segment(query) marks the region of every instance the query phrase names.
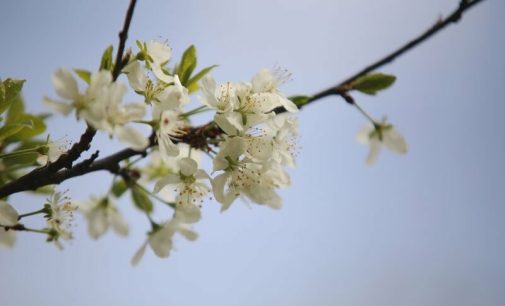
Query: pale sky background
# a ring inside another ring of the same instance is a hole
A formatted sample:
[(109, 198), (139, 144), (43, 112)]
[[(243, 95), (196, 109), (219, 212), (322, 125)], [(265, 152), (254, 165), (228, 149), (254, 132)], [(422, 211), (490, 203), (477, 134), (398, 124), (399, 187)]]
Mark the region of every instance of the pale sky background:
[[(489, 0), (469, 11), (460, 22), (380, 71), (396, 74), (399, 81), (389, 90), (371, 98), (357, 93), (354, 97), (377, 118), (386, 115), (407, 138), (411, 151), (404, 157), (383, 151), (374, 168), (364, 166), (367, 148), (356, 143), (355, 134), (366, 121), (340, 99), (332, 96), (301, 111), (298, 167), (292, 173), (293, 186), (281, 192), (285, 206), (279, 211), (238, 202), (222, 215), (217, 203), (205, 203), (203, 220), (193, 227), (201, 236), (195, 243), (176, 238), (176, 251), (167, 259), (160, 259), (148, 252), (138, 267), (132, 268), (128, 261), (144, 239), (149, 224), (127, 199), (119, 204), (131, 226), (131, 234), (125, 240), (110, 233), (96, 242), (87, 236), (84, 220), (76, 218), (75, 240), (61, 252), (37, 235), (21, 234), (14, 250), (0, 250), (0, 306), (118, 305), (230, 305), (317, 305), (366, 306), (505, 305), (505, 153), (505, 110), (503, 93), (505, 74), (505, 2)], [(127, 44), (132, 47), (134, 40), (167, 39), (177, 58), (190, 43), (198, 47), (200, 67), (219, 64), (213, 75), (220, 81), (248, 80), (259, 68), (280, 66), (293, 72), (293, 80), (282, 88), (286, 94), (313, 93), (340, 81), (415, 36), (456, 7), (458, 0), (403, 1), (399, 0), (294, 0), (218, 1), (192, 0), (184, 1), (138, 1)], [(0, 5), (1, 46), (0, 51), (0, 77), (27, 78), (24, 94), (30, 111), (44, 111), (41, 100), (44, 95), (56, 96), (49, 77), (59, 66), (96, 69), (103, 49), (109, 44), (117, 45), (117, 34), (122, 25), (128, 1), (51, 1), (3, 0)], [(75, 200), (107, 190), (111, 177), (103, 173), (72, 180), (62, 186)], [(84, 126), (55, 117), (51, 122), (50, 135), (76, 140)], [(39, 199), (17, 196), (10, 199), (21, 213), (38, 209), (43, 201)], [(100, 136), (92, 144), (104, 154), (119, 148)], [(168, 214), (159, 208), (158, 215)]]

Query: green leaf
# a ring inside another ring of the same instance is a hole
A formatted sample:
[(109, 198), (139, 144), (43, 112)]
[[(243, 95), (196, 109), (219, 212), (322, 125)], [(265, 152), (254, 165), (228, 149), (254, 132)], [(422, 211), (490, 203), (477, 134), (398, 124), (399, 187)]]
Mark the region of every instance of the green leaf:
[(0, 80), (0, 114), (2, 114), (20, 94), (21, 90), (25, 81), (23, 80), (15, 80), (9, 78), (2, 82)]
[(363, 93), (371, 95), (375, 95), (378, 91), (383, 90), (391, 86), (395, 82), (396, 78), (394, 75), (389, 75), (381, 73), (373, 73), (361, 77), (356, 80), (351, 84), (352, 88), (357, 90)]
[(132, 185), (131, 191), (132, 199), (136, 207), (150, 214), (153, 210), (153, 204), (146, 192), (141, 188), (136, 185)]
[(0, 128), (0, 142), (6, 139), (19, 133), (25, 128), (33, 128), (33, 122), (29, 121), (25, 121), (27, 122), (23, 122), (12, 124), (7, 125)]
[(182, 85), (186, 86), (191, 75), (197, 64), (196, 53), (196, 48), (192, 45), (188, 48), (187, 48), (183, 54), (181, 61), (177, 69), (177, 74), (182, 84)]
[(19, 123), (20, 120), (21, 122), (21, 118), (25, 112), (24, 104), (23, 100), (20, 95), (17, 95), (13, 100), (10, 107), (7, 115), (6, 124)]
[(85, 82), (89, 85), (91, 80), (91, 72), (86, 70), (80, 69), (74, 69), (74, 72)]
[(117, 181), (116, 181), (112, 187), (111, 193), (117, 198), (121, 197), (126, 191), (127, 191), (128, 187), (127, 183), (123, 180), (122, 179)]
[(10, 136), (6, 141), (10, 142), (23, 141), (29, 140), (34, 137), (42, 133), (46, 130), (46, 125), (44, 122), (43, 117), (29, 114), (23, 114), (18, 117), (18, 122), (32, 122), (32, 128), (24, 128), (14, 135)]
[(219, 65), (213, 65), (203, 69), (195, 75), (189, 79), (188, 83), (187, 81), (187, 86), (189, 93), (191, 93), (196, 91), (199, 89), (198, 82), (214, 68), (218, 66)]
[(293, 102), (293, 103), (299, 107), (300, 107), (304, 105), (309, 101), (311, 97), (302, 95), (298, 95), (296, 96), (292, 96), (287, 98)]
[(100, 65), (99, 70), (105, 69), (106, 70), (111, 71), (113, 67), (113, 47), (111, 44), (110, 46), (106, 48), (102, 56)]
[[(36, 160), (39, 155), (38, 153), (33, 152), (31, 153), (23, 154), (5, 158), (1, 161), (7, 166), (22, 165), (30, 166), (34, 164)], [(12, 150), (13, 152), (21, 150), (31, 149), (36, 147), (41, 146), (46, 144), (46, 142), (37, 140), (38, 141), (29, 141), (21, 143), (21, 145)]]

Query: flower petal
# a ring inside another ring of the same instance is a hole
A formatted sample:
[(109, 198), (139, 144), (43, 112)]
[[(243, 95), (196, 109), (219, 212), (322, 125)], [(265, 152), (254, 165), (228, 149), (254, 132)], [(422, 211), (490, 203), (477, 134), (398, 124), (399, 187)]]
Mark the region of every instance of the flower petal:
[(169, 175), (157, 181), (154, 187), (154, 193), (157, 193), (167, 185), (171, 185), (181, 183), (180, 176), (178, 175), (171, 174), (173, 175)]
[(383, 135), (383, 142), (386, 147), (390, 150), (396, 153), (401, 154), (406, 154), (408, 150), (407, 144), (404, 138), (398, 131), (393, 128), (391, 128), (387, 130), (384, 130)]
[(18, 213), (11, 205), (4, 201), (0, 201), (0, 225), (7, 226), (13, 226), (17, 224), (18, 222), (18, 217), (19, 217)]
[(367, 165), (371, 166), (376, 160), (380, 151), (380, 147), (381, 145), (380, 141), (376, 138), (373, 138), (368, 141), (370, 141), (369, 144), (370, 148), (366, 161)]
[(118, 211), (112, 211), (109, 216), (110, 220), (110, 222), (115, 232), (119, 235), (123, 236), (127, 236), (129, 231), (128, 223), (126, 221)]
[(63, 102), (50, 99), (51, 98), (44, 97), (43, 102), (44, 104), (52, 110), (62, 114), (66, 116), (73, 110), (73, 106), (71, 104)]
[(14, 246), (16, 239), (16, 234), (14, 230), (5, 230), (4, 228), (0, 228), (0, 246), (4, 246), (8, 248), (12, 248)]
[(75, 100), (79, 95), (78, 86), (76, 81), (70, 71), (64, 68), (60, 68), (53, 74), (52, 81), (56, 91), (59, 96), (65, 99), (71, 100)]
[(145, 253), (146, 248), (148, 244), (148, 243), (147, 239), (135, 253), (130, 262), (132, 266), (136, 266), (140, 261), (144, 255)]
[(135, 150), (142, 150), (147, 147), (149, 143), (146, 137), (139, 132), (135, 129), (129, 126), (117, 125), (114, 130), (114, 133), (117, 137), (119, 141), (128, 145)]
[(87, 216), (88, 222), (88, 233), (93, 239), (97, 239), (105, 233), (109, 226), (106, 215), (104, 210), (98, 206), (93, 209)]
[(194, 175), (198, 168), (198, 166), (197, 162), (193, 160), (194, 159), (187, 157), (183, 157), (185, 158), (181, 158), (178, 162), (178, 165), (181, 172), (184, 176), (190, 176)]

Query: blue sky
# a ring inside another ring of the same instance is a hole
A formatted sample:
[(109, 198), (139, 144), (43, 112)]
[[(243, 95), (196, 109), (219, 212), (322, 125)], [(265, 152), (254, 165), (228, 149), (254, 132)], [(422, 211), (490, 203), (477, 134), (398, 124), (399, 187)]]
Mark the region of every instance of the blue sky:
[[(394, 87), (374, 97), (355, 94), (357, 101), (378, 119), (386, 115), (408, 139), (410, 153), (400, 157), (383, 151), (374, 167), (364, 165), (367, 148), (356, 143), (355, 134), (366, 121), (353, 109), (334, 96), (320, 101), (299, 113), (300, 131), (298, 167), (291, 171), (293, 186), (281, 192), (285, 203), (280, 211), (237, 203), (223, 215), (213, 201), (204, 205), (204, 219), (193, 228), (201, 235), (195, 243), (177, 239), (175, 252), (165, 261), (148, 253), (137, 268), (130, 267), (129, 260), (144, 239), (148, 223), (127, 199), (120, 204), (133, 231), (126, 240), (110, 234), (95, 242), (87, 236), (84, 220), (77, 218), (76, 239), (61, 252), (34, 235), (20, 235), (16, 247), (11, 251), (0, 250), (0, 297), (2, 305), (334, 305), (503, 305), (505, 301), (505, 222), (505, 162), (503, 158), (505, 121), (503, 95), (505, 40), (505, 3), (489, 0), (471, 10), (462, 21), (381, 70), (399, 77)], [(226, 1), (140, 1), (135, 13), (128, 41), (158, 39), (169, 41), (177, 58), (190, 43), (198, 47), (200, 67), (219, 64), (213, 74), (218, 81), (248, 80), (259, 68), (280, 66), (292, 72), (294, 78), (281, 89), (287, 94), (309, 94), (333, 85), (417, 35), (458, 4), (455, 0), (402, 1), (398, 0)], [(45, 111), (40, 99), (45, 95), (55, 96), (49, 76), (59, 67), (96, 69), (104, 47), (116, 43), (128, 1), (47, 1), (9, 0), (1, 2), (0, 19), (3, 43), (0, 53), (0, 77), (26, 78), (24, 95), (31, 111)], [(72, 180), (62, 186), (75, 200), (107, 190), (110, 179), (104, 172)], [(56, 138), (77, 139), (84, 127), (68, 119), (54, 118), (49, 131)], [(18, 195), (10, 200), (21, 212), (39, 208), (42, 200)], [(118, 145), (101, 136), (93, 144), (104, 154), (118, 150)]]

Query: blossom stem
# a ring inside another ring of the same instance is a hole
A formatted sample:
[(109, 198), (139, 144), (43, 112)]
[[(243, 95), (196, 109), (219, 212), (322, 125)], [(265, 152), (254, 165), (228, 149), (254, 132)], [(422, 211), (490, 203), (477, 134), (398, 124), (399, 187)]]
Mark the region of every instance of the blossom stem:
[(363, 115), (375, 126), (377, 125), (377, 122), (362, 108), (354, 101), (353, 105), (357, 108), (359, 112)]
[(2, 227), (6, 229), (6, 230), (23, 231), (36, 233), (45, 234), (49, 234), (49, 230), (45, 229), (40, 230), (38, 229), (34, 229), (25, 227), (23, 224), (19, 224), (18, 222), (18, 224), (11, 226), (6, 226), (0, 225), (0, 227)]
[(185, 118), (187, 118), (191, 116), (196, 114), (205, 112), (211, 110), (206, 106), (201, 106), (194, 109), (180, 115), (180, 117)]
[(24, 228), (24, 231), (36, 233), (45, 234), (49, 234), (49, 231), (47, 230), (41, 230), (28, 228)]
[(166, 205), (174, 209), (175, 209), (175, 203), (168, 202), (163, 199), (155, 194), (146, 189), (144, 186), (135, 182), (136, 187), (140, 188), (140, 189), (153, 198)]
[(30, 216), (40, 214), (45, 213), (48, 211), (44, 208), (42, 208), (42, 209), (35, 211), (23, 214), (21, 214), (18, 216), (18, 220), (22, 219), (22, 218)]

